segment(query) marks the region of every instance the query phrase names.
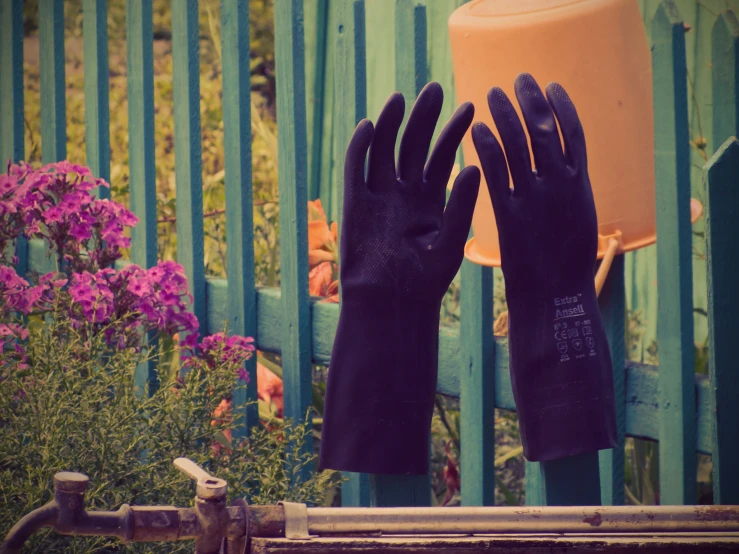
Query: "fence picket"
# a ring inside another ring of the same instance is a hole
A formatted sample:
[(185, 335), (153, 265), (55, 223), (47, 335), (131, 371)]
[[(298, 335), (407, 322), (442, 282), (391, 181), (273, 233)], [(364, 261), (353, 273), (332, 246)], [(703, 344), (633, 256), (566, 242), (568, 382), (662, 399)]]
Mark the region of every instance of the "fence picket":
[[(406, 116), (399, 132), (395, 151), (398, 152), (403, 131), (407, 122), (408, 115), (418, 93), (427, 80), (426, 51), (426, 19), (425, 6), (415, 5), (409, 0), (395, 0), (395, 88), (404, 94)], [(372, 503), (376, 506), (429, 506), (431, 502), (431, 484), (430, 474), (401, 476), (391, 475), (373, 475), (371, 479), (372, 487)]]
[[(23, 79), (23, 0), (8, 0), (0, 3), (0, 73), (3, 77), (0, 81), (0, 171), (6, 171), (6, 163), (10, 160), (17, 163), (25, 158), (24, 135), (24, 102)], [(25, 239), (19, 238), (16, 247), (16, 255), (18, 259), (16, 270), (20, 276), (26, 274), (28, 263), (28, 245)]]
[[(277, 92), (278, 150), (278, 179), (280, 202), (280, 262), (282, 319), (281, 326), (281, 349), (285, 390), (284, 416), (302, 421), (312, 403), (312, 381), (310, 307), (308, 291), (307, 212), (307, 158), (303, 4), (302, 0), (276, 0), (275, 5), (275, 57)], [(312, 447), (310, 439), (304, 447), (311, 452)]]
[[(254, 235), (252, 189), (251, 109), (249, 15), (249, 0), (221, 0), (221, 25), (225, 186), (226, 232), (229, 310), (228, 315), (228, 331), (232, 334), (257, 338), (255, 281), (254, 274)], [(249, 429), (259, 424), (257, 404), (257, 376), (256, 355), (244, 363), (250, 377), (250, 385), (234, 397), (234, 403), (238, 405), (251, 402), (239, 416), (243, 425), (234, 430), (237, 437), (245, 436)]]
[[(336, 116), (334, 123), (334, 136), (335, 182), (339, 184), (336, 188), (337, 193), (331, 200), (335, 203), (340, 236), (343, 204), (343, 178), (345, 153), (356, 125), (366, 114), (365, 7), (364, 0), (338, 0), (334, 8), (335, 42), (333, 46), (334, 58), (334, 112)], [(342, 506), (369, 506), (371, 502), (371, 484), (368, 474), (348, 472), (343, 475), (350, 480), (342, 485)]]
[(192, 311), (199, 320), (201, 336), (207, 334), (204, 258), (203, 208), (202, 189), (202, 145), (200, 115), (200, 75), (198, 0), (180, 0), (172, 3), (172, 49), (173, 63), (174, 137), (176, 189), (176, 206), (177, 254), (178, 262), (184, 267), (193, 297)]
[[(96, 177), (110, 181), (110, 142), (109, 119), (109, 81), (108, 56), (107, 0), (83, 0), (83, 43), (85, 119), (86, 163)], [(95, 192), (98, 198), (110, 198), (110, 189), (103, 187), (98, 187)]]
[(461, 349), (460, 380), (460, 441), (461, 473), (464, 477), (461, 482), (461, 503), (466, 506), (489, 506), (495, 504), (495, 370), (495, 344), (493, 336), (493, 268), (479, 266), (465, 259), (461, 270), (460, 345)]
[(739, 273), (737, 217), (739, 213), (739, 194), (736, 183), (739, 172), (739, 141), (734, 137), (725, 142), (708, 163), (704, 171), (706, 190), (706, 240), (709, 305), (708, 311), (709, 331), (709, 386), (714, 423), (712, 427), (713, 451), (713, 487), (715, 504), (739, 504), (739, 402), (739, 374), (735, 366), (735, 346), (739, 340), (739, 329), (735, 322), (736, 314), (739, 309), (739, 297), (736, 290), (736, 277)]
[[(131, 210), (138, 216), (140, 221), (132, 230), (131, 261), (143, 267), (153, 267), (157, 262), (156, 179), (155, 164), (154, 117), (152, 0), (127, 0), (126, 7), (127, 81), (128, 105), (129, 155), (129, 189)], [(156, 360), (152, 359), (139, 365), (136, 370), (135, 385), (140, 390), (152, 389), (157, 386)], [(150, 335), (146, 339), (151, 342), (155, 338)]]
[(66, 159), (66, 125), (64, 25), (64, 9), (63, 0), (39, 0), (38, 10), (39, 26), (40, 91), (41, 113), (41, 134), (42, 162), (49, 163)]
[(728, 137), (739, 135), (739, 71), (736, 67), (739, 63), (739, 21), (735, 13), (731, 11), (725, 11), (720, 14), (714, 25), (712, 33), (712, 56), (713, 124), (713, 142), (717, 150)]
[(619, 255), (614, 258), (606, 281), (599, 298), (601, 312), (608, 339), (612, 362), (616, 411), (616, 419), (619, 447), (614, 449), (599, 452), (600, 468), (601, 500), (603, 505), (623, 505), (625, 493), (624, 451), (626, 421), (625, 358), (625, 290), (624, 255)]
[(692, 289), (692, 237), (690, 217), (690, 148), (689, 140), (684, 24), (674, 2), (669, 0), (660, 5), (652, 22), (652, 49), (655, 127), (655, 148), (657, 223), (658, 315), (660, 414), (659, 447), (661, 504), (694, 504), (696, 499), (695, 421), (693, 320)]

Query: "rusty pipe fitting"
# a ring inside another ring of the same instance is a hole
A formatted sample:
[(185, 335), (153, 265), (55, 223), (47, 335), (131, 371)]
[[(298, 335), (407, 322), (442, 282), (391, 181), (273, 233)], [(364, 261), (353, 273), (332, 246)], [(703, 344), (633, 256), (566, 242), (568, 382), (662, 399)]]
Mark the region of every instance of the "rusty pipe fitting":
[(0, 554), (17, 554), (30, 536), (42, 527), (50, 527), (64, 535), (95, 536), (112, 536), (127, 542), (195, 540), (197, 554), (214, 554), (219, 552), (224, 538), (231, 542), (245, 544), (248, 521), (248, 508), (243, 500), (239, 505), (227, 508), (225, 503), (227, 487), (225, 481), (211, 477), (188, 459), (189, 464), (179, 464), (196, 473), (198, 482), (195, 508), (179, 508), (170, 506), (134, 507), (124, 504), (116, 511), (87, 512), (84, 507), (84, 496), (90, 479), (81, 473), (61, 472), (54, 476), (54, 499), (45, 505), (22, 518), (10, 531), (0, 547)]
[(24, 544), (35, 532), (44, 527), (52, 526), (56, 520), (58, 508), (55, 500), (50, 502), (26, 515), (13, 526), (0, 546), (0, 554), (19, 554)]

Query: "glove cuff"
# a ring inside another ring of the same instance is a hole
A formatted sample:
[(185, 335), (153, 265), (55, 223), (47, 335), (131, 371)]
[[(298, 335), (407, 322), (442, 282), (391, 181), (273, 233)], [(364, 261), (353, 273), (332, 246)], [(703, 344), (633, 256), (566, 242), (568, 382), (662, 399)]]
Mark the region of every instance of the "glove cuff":
[(430, 430), (437, 380), (440, 301), (401, 296), (378, 298), (347, 293), (342, 299), (341, 312), (329, 369), (319, 467), (347, 471), (371, 473), (422, 474), (428, 473)]
[(562, 294), (536, 299), (515, 299), (509, 306), (509, 343), (511, 376), (525, 457), (531, 461), (550, 460), (586, 452), (617, 447), (617, 437), (612, 369), (609, 347), (601, 319), (594, 287), (591, 280), (587, 290), (564, 290)]

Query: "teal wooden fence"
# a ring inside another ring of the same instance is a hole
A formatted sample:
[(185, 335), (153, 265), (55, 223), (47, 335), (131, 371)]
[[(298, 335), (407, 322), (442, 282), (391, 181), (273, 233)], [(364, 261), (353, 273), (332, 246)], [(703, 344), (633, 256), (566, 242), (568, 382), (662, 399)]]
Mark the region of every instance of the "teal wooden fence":
[[(739, 310), (736, 282), (739, 242), (739, 143), (735, 137), (739, 123), (739, 24), (729, 2), (640, 1), (653, 47), (659, 245), (654, 248), (654, 267), (638, 271), (646, 253), (616, 257), (600, 301), (611, 347), (616, 384), (620, 449), (555, 462), (526, 465), (527, 504), (624, 503), (624, 440), (627, 435), (659, 441), (661, 503), (679, 504), (696, 502), (696, 451), (713, 455), (715, 501), (739, 504), (739, 376), (732, 356), (739, 330), (733, 319)], [(311, 364), (329, 362), (339, 307), (314, 301), (308, 294), (306, 201), (320, 195), (329, 206), (330, 219), (340, 220), (342, 156), (357, 120), (375, 114), (391, 89), (399, 89), (410, 101), (429, 78), (441, 81), (451, 98), (452, 82), (445, 19), (462, 0), (442, 0), (426, 3), (398, 0), (275, 0), (275, 16), (282, 288), (255, 287), (252, 211), (248, 0), (221, 0), (226, 208), (229, 280), (204, 278), (197, 0), (176, 0), (172, 5), (178, 258), (186, 270), (194, 295), (193, 309), (205, 331), (221, 329), (227, 321), (231, 331), (254, 336), (260, 350), (282, 353), (286, 417), (303, 417), (311, 402)], [(440, 329), (438, 392), (461, 398), (462, 500), (465, 505), (492, 505), (494, 498), (494, 408), (515, 409), (509, 376), (507, 340), (492, 335), (493, 270), (464, 262), (461, 273), (461, 325)], [(131, 207), (141, 219), (133, 237), (132, 260), (147, 267), (156, 262), (156, 224), (151, 0), (126, 0)], [(84, 53), (87, 162), (99, 176), (109, 177), (109, 130), (106, 1), (84, 0)], [(66, 157), (63, 0), (39, 0), (43, 161)], [(0, 1), (0, 156), (23, 160), (23, 0)], [(428, 478), (353, 475), (344, 486), (341, 497), (345, 505), (429, 505)], [(627, 361), (624, 345), (626, 305), (645, 301), (637, 282), (656, 276), (656, 334), (660, 342), (660, 367)], [(693, 271), (705, 272), (710, 378), (694, 375)], [(705, 201), (705, 266), (693, 265), (688, 205), (692, 187)], [(717, 153), (705, 164), (696, 164), (690, 144), (698, 104), (711, 104), (710, 119), (702, 112), (701, 123)], [(19, 244), (20, 264), (40, 270), (46, 265), (43, 244)], [(702, 28), (702, 40), (691, 39), (680, 10), (692, 10), (694, 35)], [(139, 368), (139, 383), (152, 378), (153, 366)], [(254, 410), (243, 415), (251, 426), (258, 423)]]

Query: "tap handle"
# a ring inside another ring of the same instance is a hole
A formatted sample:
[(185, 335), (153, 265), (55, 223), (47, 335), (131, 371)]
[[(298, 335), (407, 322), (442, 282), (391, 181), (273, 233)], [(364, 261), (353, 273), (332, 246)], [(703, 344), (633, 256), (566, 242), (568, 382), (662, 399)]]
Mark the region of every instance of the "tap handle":
[(194, 462), (184, 457), (181, 457), (174, 460), (175, 467), (192, 479), (196, 481), (197, 485), (196, 491), (199, 498), (208, 499), (220, 499), (225, 497), (227, 490), (227, 484), (225, 480), (213, 477)]

